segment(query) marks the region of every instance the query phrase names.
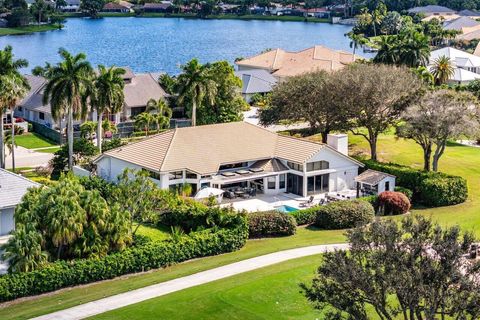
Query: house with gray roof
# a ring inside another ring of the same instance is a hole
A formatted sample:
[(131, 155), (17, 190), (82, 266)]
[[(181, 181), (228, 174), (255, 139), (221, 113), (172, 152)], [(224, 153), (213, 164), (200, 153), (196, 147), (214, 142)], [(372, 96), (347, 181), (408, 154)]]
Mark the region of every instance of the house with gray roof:
[(251, 99), (253, 95), (258, 93), (263, 94), (270, 92), (276, 84), (278, 80), (271, 73), (266, 70), (260, 69), (252, 69), (248, 70), (235, 71), (235, 75), (242, 80), (242, 84), (241, 93), (246, 102), (250, 103)]
[(426, 16), (427, 17), (435, 15), (441, 16), (446, 15), (453, 15), (457, 12), (449, 8), (443, 6), (433, 5), (428, 5), (426, 6), (412, 8), (408, 10), (407, 11), (412, 14), (422, 14)]
[(461, 16), (469, 17), (473, 19), (477, 19), (480, 18), (480, 11), (474, 10), (463, 10), (458, 12), (458, 15)]
[(465, 16), (462, 16), (458, 18), (453, 20), (447, 21), (444, 24), (444, 29), (447, 30), (453, 30), (458, 31), (462, 33), (473, 28), (480, 26), (480, 22), (477, 21), (469, 17)]
[(357, 197), (362, 196), (366, 196), (370, 195), (379, 194), (385, 191), (394, 191), (395, 188), (396, 176), (379, 171), (368, 169), (362, 173), (355, 178), (357, 193)]
[(0, 169), (0, 237), (5, 236), (15, 229), (14, 215), (15, 207), (19, 204), (29, 188), (41, 186), (39, 184), (19, 175), (15, 174), (4, 169)]

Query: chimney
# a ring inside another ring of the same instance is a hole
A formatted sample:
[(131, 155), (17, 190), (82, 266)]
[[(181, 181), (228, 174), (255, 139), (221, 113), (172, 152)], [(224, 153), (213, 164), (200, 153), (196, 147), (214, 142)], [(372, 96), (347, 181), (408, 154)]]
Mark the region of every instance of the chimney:
[(343, 154), (348, 156), (348, 135), (346, 134), (328, 134), (327, 137), (327, 144), (331, 147)]

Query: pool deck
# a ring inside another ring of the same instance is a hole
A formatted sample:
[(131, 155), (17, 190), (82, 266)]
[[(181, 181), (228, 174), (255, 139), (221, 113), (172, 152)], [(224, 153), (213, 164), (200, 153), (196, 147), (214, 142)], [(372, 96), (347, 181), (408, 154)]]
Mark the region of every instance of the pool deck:
[[(292, 194), (282, 193), (283, 194), (273, 195), (258, 194), (255, 198), (247, 199), (243, 199), (239, 198), (231, 200), (224, 199), (221, 205), (223, 207), (232, 206), (235, 210), (240, 211), (254, 212), (261, 211), (269, 211), (281, 206), (287, 206), (298, 209), (302, 209), (301, 204), (309, 199), (309, 197), (301, 197)], [(325, 194), (318, 194), (314, 196), (314, 203), (318, 203), (322, 198), (325, 198)]]

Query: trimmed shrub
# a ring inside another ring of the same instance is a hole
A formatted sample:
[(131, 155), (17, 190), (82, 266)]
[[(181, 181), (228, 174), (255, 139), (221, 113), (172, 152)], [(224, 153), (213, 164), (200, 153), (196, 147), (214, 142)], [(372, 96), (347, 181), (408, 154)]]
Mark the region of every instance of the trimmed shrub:
[(413, 191), (407, 188), (405, 188), (400, 186), (396, 186), (394, 191), (397, 192), (403, 193), (409, 200), (410, 201), (412, 200), (413, 196)]
[(410, 202), (406, 195), (400, 192), (385, 191), (381, 193), (378, 197), (378, 203), (379, 211), (384, 215), (396, 215), (403, 214), (407, 213), (411, 206)]
[(297, 225), (306, 225), (311, 224), (315, 222), (317, 212), (319, 208), (318, 206), (315, 206), (310, 208), (302, 210), (298, 210), (293, 212), (290, 212), (289, 215), (295, 218)]
[(468, 191), (466, 179), (458, 176), (454, 176), (438, 172), (429, 172), (413, 169), (409, 167), (400, 165), (393, 163), (382, 163), (370, 160), (362, 161), (367, 167), (371, 169), (385, 172), (397, 176), (396, 185), (409, 189), (413, 192), (412, 199), (415, 202), (419, 202), (426, 206), (433, 207), (452, 205), (464, 202), (468, 197)]
[(358, 200), (367, 202), (371, 204), (375, 211), (376, 212), (378, 208), (378, 195), (371, 195), (369, 196), (358, 198)]
[(296, 223), (295, 218), (287, 214), (275, 211), (269, 211), (265, 212), (261, 212), (251, 213), (247, 215), (248, 219), (249, 233), (250, 238), (260, 237), (292, 235), (296, 233)]
[(423, 180), (419, 187), (422, 202), (428, 205), (436, 207), (443, 206), (453, 205), (465, 202), (468, 196), (467, 181), (461, 177), (451, 176), (439, 176), (437, 177), (433, 177)]
[(67, 261), (59, 261), (52, 263), (41, 269), (30, 272), (8, 274), (0, 276), (0, 301), (7, 301), (22, 297), (40, 294), (66, 287), (89, 283), (112, 278), (126, 274), (164, 267), (190, 259), (229, 252), (237, 250), (244, 246), (248, 236), (247, 220), (243, 217), (241, 225), (234, 228), (220, 230), (212, 229), (194, 233), (188, 236), (183, 236), (177, 241), (151, 242), (100, 258), (82, 259)]
[(368, 224), (373, 221), (375, 215), (373, 206), (366, 201), (356, 200), (333, 202), (318, 208), (315, 224), (317, 227), (325, 229), (340, 229), (351, 228)]

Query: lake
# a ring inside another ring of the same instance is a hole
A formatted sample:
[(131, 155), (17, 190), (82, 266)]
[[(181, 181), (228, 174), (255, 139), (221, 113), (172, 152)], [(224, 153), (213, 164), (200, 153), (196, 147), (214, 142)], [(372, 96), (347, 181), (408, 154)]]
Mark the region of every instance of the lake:
[(350, 26), (315, 23), (277, 21), (239, 20), (208, 20), (173, 18), (130, 18), (105, 18), (94, 20), (83, 18), (74, 18), (68, 19), (63, 30), (59, 30), (32, 34), (0, 37), (0, 46), (13, 45), (15, 56), (29, 60), (29, 68), (23, 71), (27, 72), (37, 65), (42, 65), (46, 62), (57, 62), (59, 58), (57, 52), (61, 46), (74, 53), (85, 52), (89, 61), (95, 66), (98, 64), (124, 66), (130, 66), (135, 72), (166, 72), (174, 74), (179, 72), (179, 66), (194, 58), (198, 58), (202, 63), (223, 60), (234, 62), (235, 58), (254, 55), (268, 48), (281, 48), (292, 51), (299, 50), (316, 45), (323, 45), (336, 49), (351, 51), (349, 39), (344, 36), (351, 28)]

